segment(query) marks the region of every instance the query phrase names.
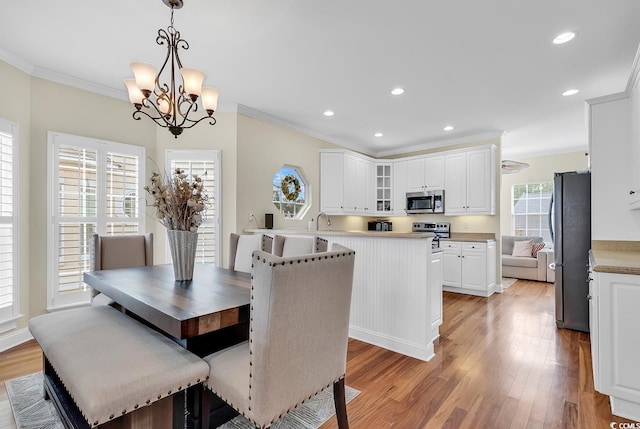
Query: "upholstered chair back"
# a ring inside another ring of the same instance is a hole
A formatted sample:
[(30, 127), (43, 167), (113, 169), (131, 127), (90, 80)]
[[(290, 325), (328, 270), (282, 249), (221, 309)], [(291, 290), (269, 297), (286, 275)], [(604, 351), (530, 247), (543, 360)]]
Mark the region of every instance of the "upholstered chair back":
[(228, 268), (231, 270), (249, 273), (251, 272), (251, 263), (252, 253), (256, 250), (261, 250), (271, 254), (273, 246), (273, 237), (261, 234), (250, 234), (242, 235), (231, 233), (229, 243), (229, 261)]
[(273, 245), (273, 254), (284, 257), (295, 256), (327, 251), (328, 243), (325, 239), (318, 237), (304, 237), (275, 235)]
[[(90, 247), (91, 257), (91, 271), (136, 267), (148, 265), (153, 265), (153, 233), (149, 233), (142, 235), (133, 235), (101, 236), (97, 234), (93, 234)], [(110, 305), (114, 304), (112, 300), (96, 291), (92, 289), (91, 299), (92, 305)]]
[(149, 233), (142, 235), (101, 236), (95, 233), (92, 237), (91, 254), (91, 270), (94, 271), (121, 268), (137, 267), (148, 265), (153, 265), (153, 233)]
[(297, 257), (282, 258), (260, 251), (254, 252), (253, 259), (254, 264), (252, 288), (250, 335), (249, 417), (261, 426), (267, 425), (306, 399), (345, 376), (349, 320), (355, 252), (344, 247), (334, 244), (331, 251)]

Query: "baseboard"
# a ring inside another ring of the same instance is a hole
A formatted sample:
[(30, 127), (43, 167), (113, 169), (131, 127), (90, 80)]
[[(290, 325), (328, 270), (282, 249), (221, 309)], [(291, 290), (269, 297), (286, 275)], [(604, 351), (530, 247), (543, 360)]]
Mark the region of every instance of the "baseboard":
[(349, 332), (349, 337), (380, 347), (408, 356), (425, 361), (429, 361), (435, 356), (433, 343), (423, 345), (410, 342), (397, 338), (384, 335), (379, 333), (356, 327), (350, 325)]
[(465, 288), (456, 287), (452, 287), (443, 285), (443, 291), (466, 294), (471, 295), (483, 297), (487, 297), (491, 296), (494, 292), (495, 287), (493, 286), (489, 288), (489, 289), (485, 291)]
[(32, 339), (33, 337), (28, 329), (29, 328), (22, 328), (0, 337), (0, 352), (2, 352), (19, 345)]
[[(611, 396), (610, 399), (611, 411), (613, 415), (636, 421), (640, 421), (640, 404), (638, 403)], [(634, 426), (628, 426), (631, 427), (636, 427)]]

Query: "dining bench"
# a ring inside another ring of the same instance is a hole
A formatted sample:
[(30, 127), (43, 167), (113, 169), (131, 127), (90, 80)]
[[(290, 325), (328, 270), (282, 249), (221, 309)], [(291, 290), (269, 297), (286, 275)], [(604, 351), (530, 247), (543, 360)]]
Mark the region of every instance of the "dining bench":
[[(208, 378), (209, 368), (207, 363), (168, 338), (121, 312), (109, 306), (94, 306), (89, 308), (74, 309), (41, 315), (30, 320), (29, 329), (43, 351), (45, 359), (45, 385), (50, 378), (62, 385), (64, 390), (82, 416), (85, 424), (68, 424), (72, 427), (113, 427), (125, 427), (115, 419), (131, 420), (131, 413), (144, 414), (141, 409), (163, 400), (170, 409), (169, 420), (165, 423), (170, 427), (173, 413), (171, 395), (198, 385)], [(59, 398), (53, 398), (57, 408), (67, 423), (75, 419), (61, 407)], [(58, 396), (55, 389), (47, 389), (48, 394)], [(51, 374), (47, 374), (47, 369), (53, 370)]]

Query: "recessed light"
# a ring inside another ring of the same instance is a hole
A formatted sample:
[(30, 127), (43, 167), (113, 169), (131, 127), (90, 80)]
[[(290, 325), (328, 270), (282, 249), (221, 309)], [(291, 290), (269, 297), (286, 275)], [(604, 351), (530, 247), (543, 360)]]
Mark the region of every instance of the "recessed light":
[(391, 94), (394, 95), (400, 95), (404, 93), (406, 91), (402, 88), (395, 88), (391, 90)]
[(449, 125), (450, 126), (446, 126), (442, 129), (444, 129), (444, 131), (450, 131), (454, 129), (454, 127)]
[(374, 134), (374, 137), (382, 137), (383, 135), (383, 133), (379, 132), (378, 132)]
[(576, 89), (570, 89), (565, 91), (561, 94), (564, 96), (569, 96), (577, 94), (580, 91)]
[(568, 42), (575, 38), (576, 34), (575, 32), (567, 32), (560, 34), (553, 39), (553, 43), (556, 44), (563, 44)]
[(328, 110), (323, 113), (325, 117), (326, 116), (329, 117), (334, 116), (334, 112), (330, 110)]

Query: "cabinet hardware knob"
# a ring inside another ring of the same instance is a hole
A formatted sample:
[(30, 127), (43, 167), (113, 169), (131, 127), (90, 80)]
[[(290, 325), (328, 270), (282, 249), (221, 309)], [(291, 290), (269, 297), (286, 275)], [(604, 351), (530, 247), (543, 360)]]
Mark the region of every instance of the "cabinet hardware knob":
[(592, 300), (593, 298), (594, 297), (590, 294), (589, 294), (586, 296), (588, 300)]
[(634, 192), (636, 191), (633, 190), (629, 191), (629, 193), (630, 195), (634, 195), (636, 193)]

